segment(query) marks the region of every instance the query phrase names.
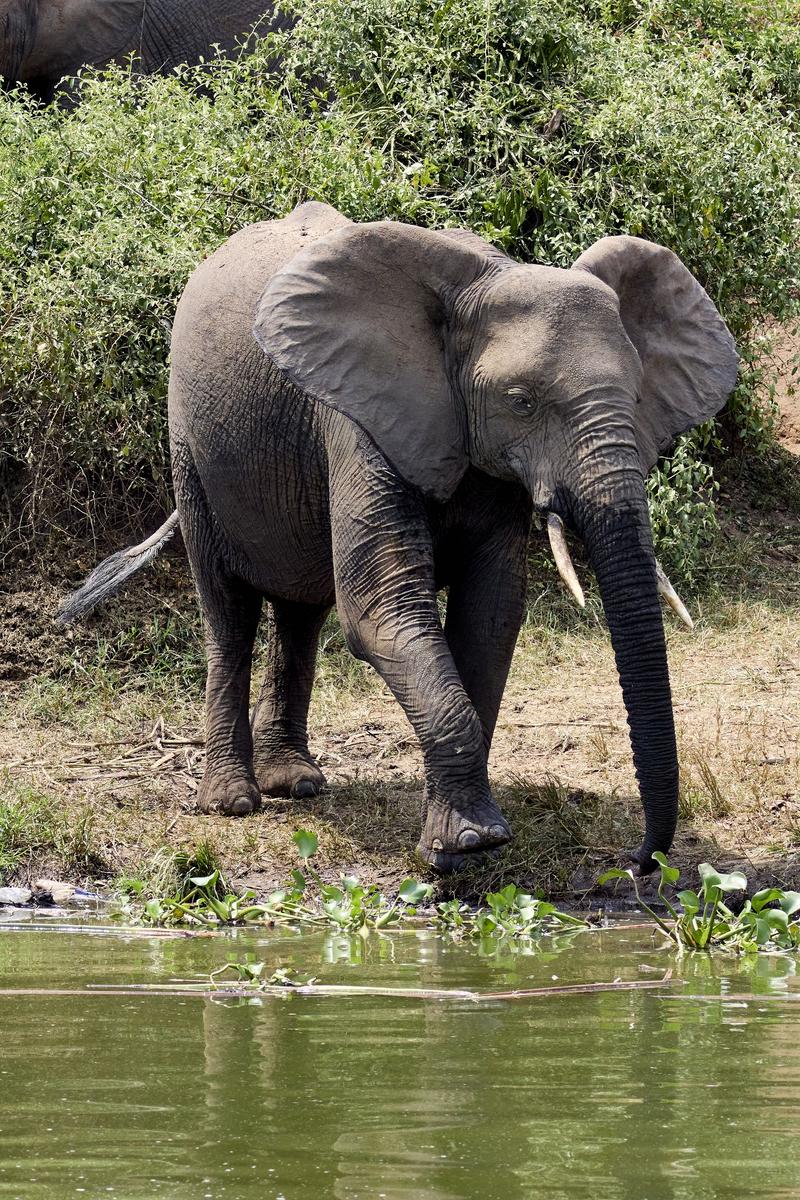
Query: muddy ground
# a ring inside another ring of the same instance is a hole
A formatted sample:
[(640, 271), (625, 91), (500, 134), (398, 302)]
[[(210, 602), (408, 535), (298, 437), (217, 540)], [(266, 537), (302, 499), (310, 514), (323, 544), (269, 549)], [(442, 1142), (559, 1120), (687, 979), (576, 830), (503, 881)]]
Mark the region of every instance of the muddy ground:
[[(35, 572), (12, 563), (0, 583), (0, 876), (24, 880), (44, 872), (83, 881), (140, 873), (161, 849), (211, 844), (230, 877), (263, 890), (283, 879), (296, 860), (290, 834), (300, 826), (320, 834), (319, 864), (329, 877), (343, 870), (391, 889), (406, 875), (426, 873), (412, 854), (419, 830), (421, 759), (410, 727), (381, 682), (347, 654), (333, 621), (323, 636), (311, 721), (311, 745), (329, 780), (329, 790), (313, 801), (266, 800), (261, 814), (241, 821), (197, 814), (194, 798), (202, 771), (202, 656), (185, 560), (175, 553), (86, 627), (63, 633), (52, 619), (68, 583), (91, 565), (93, 549), (72, 545), (42, 556)], [(682, 769), (680, 831), (671, 857), (690, 877), (698, 861), (741, 866), (752, 880), (800, 887), (800, 465), (800, 414), (790, 382), (791, 359), (780, 390), (785, 448), (754, 473), (722, 474), (722, 533), (713, 549), (702, 593), (688, 598), (697, 623), (693, 634), (666, 617)], [(517, 649), (489, 765), (493, 784), (517, 838), (500, 860), (477, 864), (441, 890), (470, 896), (509, 880), (558, 895), (574, 904), (595, 899), (596, 874), (637, 843), (640, 821), (623, 706), (598, 599), (592, 594), (584, 614), (571, 608), (538, 540), (532, 544), (529, 616)], [(12, 817), (23, 809), (34, 816), (15, 829)]]

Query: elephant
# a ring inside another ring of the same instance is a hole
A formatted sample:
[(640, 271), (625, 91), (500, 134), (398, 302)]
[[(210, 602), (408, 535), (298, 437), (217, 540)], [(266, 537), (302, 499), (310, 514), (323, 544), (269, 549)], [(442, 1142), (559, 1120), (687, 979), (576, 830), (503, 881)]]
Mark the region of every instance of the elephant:
[[(533, 513), (546, 518), (560, 571), (574, 591), (577, 583), (564, 536), (565, 525), (582, 538), (599, 587), (620, 678), (645, 824), (642, 845), (629, 853), (639, 872), (653, 870), (652, 852), (669, 850), (678, 817), (678, 763), (660, 592), (672, 592), (655, 561), (644, 477), (675, 436), (717, 413), (734, 387), (738, 364), (733, 338), (707, 293), (671, 250), (629, 235), (602, 237), (568, 268), (521, 264), (465, 229), (436, 231), (392, 221), (354, 223), (324, 203), (308, 202), (280, 220), (251, 225), (238, 232), (194, 271), (179, 302), (173, 326), (168, 411), (176, 510), (151, 538), (104, 561), (62, 605), (62, 622), (84, 614), (153, 558), (180, 526), (199, 596), (207, 651), (207, 760), (198, 798), (201, 810), (244, 816), (259, 809), (262, 793), (313, 796), (325, 782), (308, 749), (307, 720), (319, 629), (334, 603), (350, 650), (375, 668), (405, 711), (423, 751), (425, 785), (419, 855), (442, 873), (509, 842), (512, 833), (489, 788), (487, 758), (525, 603), (527, 546)], [(265, 681), (251, 725), (249, 711), (251, 659), (263, 598), (272, 606)], [(448, 589), (445, 623), (440, 620), (436, 591)]]
[(23, 81), (44, 103), (53, 100), (60, 81), (86, 65), (100, 67), (135, 56), (138, 70), (145, 74), (167, 72), (182, 63), (196, 64), (203, 57), (213, 54), (214, 45), (229, 54), (245, 41), (253, 26), (260, 22), (259, 32), (285, 27), (290, 23), (287, 17), (276, 18), (269, 0), (222, 0), (218, 2), (185, 0), (0, 0), (0, 75), (7, 85)]

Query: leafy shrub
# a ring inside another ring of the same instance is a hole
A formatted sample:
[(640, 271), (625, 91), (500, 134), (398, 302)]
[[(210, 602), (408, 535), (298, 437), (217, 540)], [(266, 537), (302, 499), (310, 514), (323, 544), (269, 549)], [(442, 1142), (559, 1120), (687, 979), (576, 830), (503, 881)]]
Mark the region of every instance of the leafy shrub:
[[(19, 93), (0, 97), (0, 429), (0, 480), (26, 484), (28, 534), (51, 523), (130, 520), (148, 506), (170, 507), (165, 403), (170, 322), (177, 297), (194, 265), (240, 226), (283, 214), (304, 198), (324, 199), (360, 221), (388, 216), (431, 226), (467, 225), (522, 258), (565, 266), (602, 234), (626, 231), (670, 245), (710, 290), (746, 352), (752, 328), (766, 314), (783, 318), (796, 287), (795, 225), (798, 207), (797, 108), (800, 73), (800, 31), (788, 5), (669, 0), (557, 0), (546, 6), (523, 0), (303, 0), (295, 33), (270, 40), (253, 58), (211, 67), (213, 97), (193, 87), (194, 74), (134, 81), (122, 69), (84, 80), (82, 105), (75, 113), (37, 109)], [(701, 460), (702, 441), (688, 440), (665, 463), (650, 489), (657, 535), (666, 545), (697, 504), (706, 533), (713, 524), (713, 480)], [(746, 387), (732, 409), (758, 450), (770, 437)], [(679, 568), (690, 576), (699, 555), (698, 541), (682, 548)], [(278, 42), (285, 64), (276, 75), (266, 70)]]
[(715, 503), (718, 488), (711, 465), (703, 458), (703, 448), (708, 436), (708, 429), (704, 427), (678, 439), (670, 457), (659, 462), (649, 477), (647, 484), (653, 534), (662, 563), (672, 575), (691, 584), (698, 582), (704, 551), (718, 531)]

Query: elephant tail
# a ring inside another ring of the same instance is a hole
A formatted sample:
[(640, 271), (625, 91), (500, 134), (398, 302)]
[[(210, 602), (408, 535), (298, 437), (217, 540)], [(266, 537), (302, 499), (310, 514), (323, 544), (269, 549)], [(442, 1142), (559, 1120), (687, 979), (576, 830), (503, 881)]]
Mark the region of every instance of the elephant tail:
[(155, 533), (139, 544), (114, 553), (98, 565), (79, 588), (64, 599), (59, 608), (58, 623), (63, 625), (86, 615), (100, 603), (114, 595), (123, 588), (131, 576), (147, 565), (157, 556), (172, 537), (179, 526), (179, 518), (176, 510)]

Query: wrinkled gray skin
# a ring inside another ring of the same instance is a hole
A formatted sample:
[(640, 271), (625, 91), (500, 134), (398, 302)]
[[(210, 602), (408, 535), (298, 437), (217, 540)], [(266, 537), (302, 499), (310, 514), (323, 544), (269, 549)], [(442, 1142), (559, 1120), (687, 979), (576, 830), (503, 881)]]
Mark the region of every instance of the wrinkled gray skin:
[[(350, 650), (373, 665), (401, 704), (419, 738), (425, 762), (425, 813), (419, 851), (438, 870), (454, 869), (470, 854), (508, 842), (510, 831), (490, 792), (486, 760), (523, 611), (526, 549), (532, 509), (554, 511), (583, 539), (598, 580), (623, 689), (647, 830), (635, 860), (647, 870), (654, 850), (668, 851), (676, 825), (678, 770), (668, 671), (644, 481), (645, 473), (676, 434), (719, 410), (734, 384), (737, 358), (729, 333), (707, 295), (671, 252), (641, 240), (618, 236), (598, 241), (570, 270), (518, 265), (466, 231), (433, 232), (396, 223), (352, 224), (328, 206), (311, 203), (281, 221), (253, 225), (239, 232), (195, 271), (178, 306), (173, 334), (169, 413), (177, 510), (205, 618), (208, 660), (206, 773), (199, 794), (201, 808), (243, 815), (259, 808), (261, 793), (312, 796), (325, 782), (307, 747), (306, 720), (320, 625), (335, 602)], [(117, 588), (146, 552), (140, 546), (109, 559), (66, 606), (66, 620)], [(267, 675), (251, 729), (248, 713), (252, 646), (264, 596), (272, 606)], [(448, 586), (446, 625), (440, 623), (435, 592)], [(151, 557), (175, 524), (173, 516), (145, 550)]]
[(84, 65), (100, 67), (136, 56), (138, 70), (145, 74), (166, 72), (183, 63), (194, 63), (213, 54), (212, 45), (219, 45), (223, 53), (233, 53), (258, 21), (260, 33), (289, 23), (285, 18), (276, 23), (272, 18), (273, 5), (265, 0), (69, 0), (0, 0), (0, 75), (7, 85), (21, 81), (46, 103), (53, 99), (60, 80), (77, 72)]

